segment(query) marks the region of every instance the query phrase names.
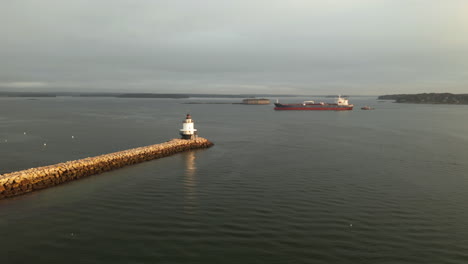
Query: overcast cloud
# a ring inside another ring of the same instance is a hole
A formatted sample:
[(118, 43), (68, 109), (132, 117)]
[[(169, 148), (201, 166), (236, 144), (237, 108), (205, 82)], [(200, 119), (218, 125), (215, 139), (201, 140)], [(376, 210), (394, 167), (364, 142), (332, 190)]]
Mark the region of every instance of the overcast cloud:
[(430, 92), (468, 93), (468, 1), (463, 0), (246, 0), (16, 0), (0, 0), (0, 91), (102, 91), (220, 93), (375, 94)]

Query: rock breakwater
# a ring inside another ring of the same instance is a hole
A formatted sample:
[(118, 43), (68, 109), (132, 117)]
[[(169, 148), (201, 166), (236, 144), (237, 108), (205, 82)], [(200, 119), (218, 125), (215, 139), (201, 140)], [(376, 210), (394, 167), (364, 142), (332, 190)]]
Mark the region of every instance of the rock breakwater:
[(198, 137), (197, 139), (189, 140), (175, 139), (159, 144), (136, 148), (93, 157), (86, 158), (57, 164), (8, 173), (0, 175), (0, 199), (11, 197), (54, 186), (66, 182), (130, 165), (168, 156), (181, 152), (193, 149), (206, 148), (210, 147), (214, 144), (206, 139)]

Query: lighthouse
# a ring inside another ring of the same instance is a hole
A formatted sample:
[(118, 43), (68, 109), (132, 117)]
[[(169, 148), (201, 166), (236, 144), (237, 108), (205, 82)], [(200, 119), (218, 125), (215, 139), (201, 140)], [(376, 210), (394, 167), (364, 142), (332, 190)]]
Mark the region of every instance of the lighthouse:
[(192, 119), (190, 114), (188, 114), (187, 113), (186, 118), (183, 122), (183, 127), (184, 128), (180, 129), (180, 134), (182, 137), (182, 139), (195, 139), (197, 136), (197, 129), (194, 129), (194, 123)]

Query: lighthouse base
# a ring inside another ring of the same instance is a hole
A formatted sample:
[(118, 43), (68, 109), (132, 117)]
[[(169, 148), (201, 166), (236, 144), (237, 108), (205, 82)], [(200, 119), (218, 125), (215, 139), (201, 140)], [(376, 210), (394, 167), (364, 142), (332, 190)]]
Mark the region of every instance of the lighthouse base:
[(194, 139), (198, 138), (198, 136), (195, 132), (195, 134), (182, 134), (181, 132), (181, 139), (191, 140)]

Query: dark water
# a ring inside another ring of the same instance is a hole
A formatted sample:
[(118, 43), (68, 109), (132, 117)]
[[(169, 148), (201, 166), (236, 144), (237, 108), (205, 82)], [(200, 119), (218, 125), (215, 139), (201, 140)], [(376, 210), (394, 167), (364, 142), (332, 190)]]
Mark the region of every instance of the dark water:
[[(0, 98), (0, 173), (66, 161), (165, 141), (175, 137), (186, 112), (191, 113), (202, 136), (216, 143), (213, 148), (188, 152), (106, 173), (12, 199), (0, 201), (0, 257), (2, 263), (468, 263), (468, 122), (468, 106), (378, 103), (374, 98), (350, 98), (358, 106), (354, 111), (342, 112), (274, 112), (271, 106), (180, 104), (188, 100), (87, 98), (47, 98), (36, 100), (20, 98)], [(358, 107), (368, 104), (375, 106), (375, 111), (361, 111)]]

